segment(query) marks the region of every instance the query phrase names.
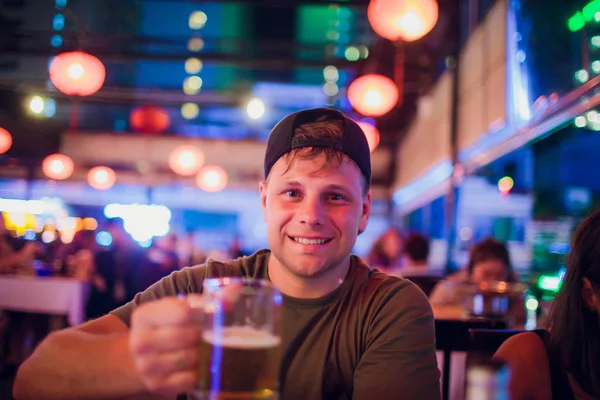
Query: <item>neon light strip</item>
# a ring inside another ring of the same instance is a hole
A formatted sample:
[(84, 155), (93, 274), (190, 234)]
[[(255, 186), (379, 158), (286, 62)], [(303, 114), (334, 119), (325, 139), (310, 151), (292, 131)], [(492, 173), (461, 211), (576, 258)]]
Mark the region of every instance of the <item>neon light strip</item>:
[[(577, 116), (599, 105), (600, 103), (600, 92), (569, 107), (562, 111), (558, 111), (544, 119), (533, 123), (521, 129), (513, 129), (513, 133), (509, 138), (499, 145), (487, 149), (467, 162), (465, 166), (465, 171), (470, 172), (499, 158), (521, 147), (534, 140), (538, 140), (551, 134), (565, 125), (570, 123)], [(595, 84), (590, 90), (600, 85), (600, 76), (593, 79)]]
[(444, 161), (439, 163), (426, 172), (422, 177), (399, 189), (393, 194), (393, 199), (395, 204), (401, 206), (405, 206), (416, 198), (422, 195), (429, 190), (448, 180), (452, 172), (452, 165), (450, 161)]
[[(534, 140), (548, 136), (556, 130), (560, 128), (577, 116), (592, 108), (600, 105), (600, 92), (580, 102), (569, 107), (565, 110), (543, 120), (534, 122), (521, 129), (514, 128), (506, 128), (506, 130), (499, 131), (499, 135), (508, 136), (502, 143), (484, 147), (479, 144), (462, 152), (465, 173), (470, 173), (519, 148)], [(394, 203), (400, 207), (399, 213), (406, 214), (426, 204), (430, 201), (444, 194), (444, 188), (448, 188), (450, 184), (449, 173), (446, 178), (440, 181), (438, 171), (446, 169), (449, 162), (445, 161), (431, 168), (425, 175), (406, 186), (397, 190), (393, 195)], [(593, 79), (594, 85), (590, 89), (600, 86), (600, 76)], [(432, 197), (431, 190), (434, 190), (436, 195)]]

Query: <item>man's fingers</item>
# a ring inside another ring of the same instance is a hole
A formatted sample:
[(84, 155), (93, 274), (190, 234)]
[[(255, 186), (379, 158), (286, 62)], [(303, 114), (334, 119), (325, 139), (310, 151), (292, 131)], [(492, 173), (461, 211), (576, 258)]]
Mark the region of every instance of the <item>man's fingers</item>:
[(202, 309), (204, 306), (204, 298), (202, 295), (198, 294), (190, 294), (186, 296), (185, 295), (185, 300), (189, 306), (193, 309)]
[(185, 300), (175, 297), (169, 297), (160, 300), (144, 304), (134, 311), (132, 318), (132, 328), (145, 328), (158, 326), (177, 325), (183, 325), (195, 321), (196, 315)]
[(154, 328), (150, 328), (143, 332), (136, 335), (132, 335), (131, 340), (131, 348), (134, 353), (138, 354), (153, 353), (179, 350), (183, 348), (193, 347), (199, 343), (201, 339), (201, 326), (191, 325), (189, 326), (167, 326)]
[(150, 354), (143, 356), (138, 359), (137, 367), (139, 371), (148, 376), (152, 376), (158, 379), (164, 379), (175, 373), (180, 372), (190, 371), (194, 372), (197, 368), (198, 364), (198, 349), (194, 347), (173, 352), (169, 352)]
[(179, 393), (184, 393), (193, 391), (197, 386), (197, 376), (195, 372), (187, 371), (185, 372), (179, 372), (175, 373), (168, 377), (165, 382), (168, 387), (174, 389)]
[(189, 296), (187, 297), (171, 297), (147, 303), (140, 306), (135, 310), (131, 318), (130, 351), (133, 357), (138, 374), (148, 390), (155, 394), (170, 395), (192, 391), (196, 384), (196, 375), (198, 359), (198, 348), (201, 338), (201, 318), (205, 307), (195, 305), (202, 304), (202, 296)]

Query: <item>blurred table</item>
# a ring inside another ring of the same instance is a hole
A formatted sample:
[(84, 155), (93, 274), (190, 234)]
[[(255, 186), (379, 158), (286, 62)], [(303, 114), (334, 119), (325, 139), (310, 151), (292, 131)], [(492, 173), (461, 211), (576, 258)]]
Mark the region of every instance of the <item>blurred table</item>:
[(464, 313), (464, 307), (461, 305), (450, 305), (448, 306), (432, 306), (433, 313), (435, 319), (444, 320), (465, 320)]
[(0, 275), (0, 309), (16, 311), (58, 315), (66, 315), (71, 326), (79, 325), (85, 321), (86, 317), (85, 313), (89, 290), (89, 284), (72, 278), (5, 275)]

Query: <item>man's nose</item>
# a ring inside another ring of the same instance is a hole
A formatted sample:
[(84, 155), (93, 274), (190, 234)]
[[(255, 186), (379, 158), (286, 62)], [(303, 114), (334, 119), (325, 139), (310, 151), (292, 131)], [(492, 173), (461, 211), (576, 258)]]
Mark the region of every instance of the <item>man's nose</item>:
[(323, 225), (324, 211), (324, 206), (318, 197), (307, 197), (303, 200), (299, 216), (300, 218), (300, 222), (311, 226), (316, 226)]

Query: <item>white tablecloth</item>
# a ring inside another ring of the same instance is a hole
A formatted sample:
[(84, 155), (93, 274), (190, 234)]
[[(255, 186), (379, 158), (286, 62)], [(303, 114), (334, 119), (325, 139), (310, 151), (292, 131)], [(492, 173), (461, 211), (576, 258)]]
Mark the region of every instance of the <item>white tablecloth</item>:
[(67, 315), (70, 326), (79, 325), (85, 321), (85, 312), (89, 291), (89, 284), (69, 278), (26, 276), (18, 276), (2, 275), (0, 279), (0, 309), (58, 315)]

